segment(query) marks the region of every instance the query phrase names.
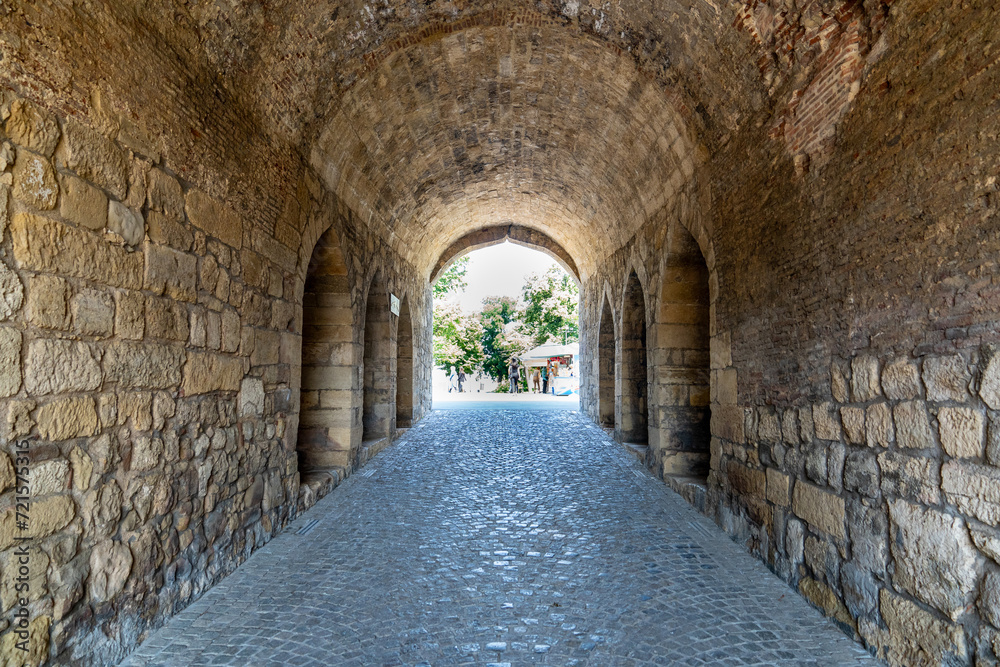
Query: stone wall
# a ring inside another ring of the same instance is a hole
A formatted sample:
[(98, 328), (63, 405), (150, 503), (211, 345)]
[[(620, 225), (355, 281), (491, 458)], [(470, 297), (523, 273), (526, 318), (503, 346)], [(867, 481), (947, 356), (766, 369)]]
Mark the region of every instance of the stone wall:
[[(772, 105), (746, 121), (744, 132), (712, 154), (699, 173), (712, 190), (705, 225), (712, 248), (700, 243), (708, 272), (710, 300), (711, 434), (710, 471), (705, 491), (690, 497), (796, 589), (892, 665), (993, 664), (1000, 656), (1000, 457), (1000, 452), (995, 259), (998, 248), (996, 193), (997, 62), (987, 25), (997, 10), (981, 5), (894, 2), (888, 26), (881, 11), (843, 6), (816, 25), (817, 2), (784, 9), (774, 24), (771, 5), (752, 3), (768, 49), (797, 41), (824, 24), (831, 36), (807, 63), (784, 64), (762, 59), (762, 73), (772, 72)], [(676, 207), (663, 212), (603, 264), (583, 294), (584, 348), (596, 350), (601, 299), (609, 292), (619, 321), (622, 285), (634, 266), (646, 267), (647, 323), (654, 331), (662, 320), (662, 287), (668, 229), (698, 218)], [(669, 432), (656, 412), (670, 401), (652, 389), (663, 363), (650, 363), (650, 465), (676, 488), (664, 441)], [(819, 105), (812, 113), (783, 105), (797, 86)], [(585, 409), (597, 420), (596, 370), (583, 384)], [(857, 57), (833, 77), (827, 61), (851, 52)], [(861, 30), (861, 42), (844, 38)]]
[[(56, 115), (27, 100), (3, 92), (0, 116), (0, 489), (0, 654), (13, 657), (20, 601), (13, 588), (17, 549), (26, 543), (30, 554), (31, 663), (88, 664), (115, 662), (158, 625), (236, 567), (324, 492), (372, 455), (352, 433), (349, 460), (319, 485), (301, 485), (297, 444), (303, 341), (303, 297), (314, 240), (330, 228), (343, 239), (355, 348), (363, 331), (365, 288), (378, 266), (395, 293), (408, 294), (417, 345), (413, 417), (418, 420), (429, 405), (430, 295), (414, 269), (361, 232), (353, 216), (302, 167), (294, 183), (274, 183), (274, 193), (288, 192), (269, 219), (259, 211), (252, 226), (231, 206), (170, 171), (170, 164), (109, 138), (86, 121)], [(15, 470), (31, 487), (28, 528), (18, 525), (15, 489)], [(351, 395), (360, 413), (360, 392)], [(306, 346), (316, 342), (307, 329)]]

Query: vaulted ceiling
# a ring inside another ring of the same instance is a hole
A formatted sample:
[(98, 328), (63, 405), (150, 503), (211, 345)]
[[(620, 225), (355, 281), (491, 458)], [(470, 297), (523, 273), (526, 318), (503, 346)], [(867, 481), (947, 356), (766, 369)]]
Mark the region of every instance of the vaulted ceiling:
[[(584, 276), (696, 177), (701, 146), (720, 141), (760, 99), (761, 87), (748, 40), (731, 27), (735, 16), (720, 0), (476, 0), (274, 1), (141, 0), (70, 5), (47, 0), (20, 7), (6, 17), (10, 30), (0, 35), (0, 53), (29, 73), (74, 71), (78, 80), (52, 81), (67, 108), (94, 106), (94, 89), (108, 91), (136, 114), (169, 94), (196, 138), (225, 128), (230, 144), (249, 144), (257, 127), (269, 146), (285, 146), (306, 158), (326, 184), (419, 269), (429, 273), (445, 248), (467, 233), (488, 226), (515, 224), (544, 231), (571, 254)], [(223, 161), (234, 148), (224, 144), (215, 150)]]

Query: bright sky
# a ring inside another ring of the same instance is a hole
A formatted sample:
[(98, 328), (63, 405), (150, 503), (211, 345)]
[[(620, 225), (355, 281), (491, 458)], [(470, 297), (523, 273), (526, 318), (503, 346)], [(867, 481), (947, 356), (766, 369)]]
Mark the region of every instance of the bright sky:
[(483, 298), (490, 296), (504, 296), (519, 297), (527, 276), (537, 273), (542, 274), (554, 265), (558, 267), (555, 261), (543, 253), (523, 246), (505, 242), (469, 253), (470, 262), (466, 278), (467, 287), (464, 294), (456, 295), (459, 303), (465, 312), (470, 313), (479, 309)]

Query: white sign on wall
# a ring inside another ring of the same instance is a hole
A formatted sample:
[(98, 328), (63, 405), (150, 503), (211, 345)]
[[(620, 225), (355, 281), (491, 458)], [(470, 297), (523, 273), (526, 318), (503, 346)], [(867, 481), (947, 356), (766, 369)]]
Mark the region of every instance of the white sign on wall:
[(400, 301), (398, 297), (390, 293), (390, 307), (391, 313), (398, 316), (400, 312)]

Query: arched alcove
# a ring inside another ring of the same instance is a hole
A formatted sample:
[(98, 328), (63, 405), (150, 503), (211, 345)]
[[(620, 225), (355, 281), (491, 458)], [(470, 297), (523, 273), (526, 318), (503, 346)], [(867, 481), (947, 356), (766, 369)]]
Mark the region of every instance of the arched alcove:
[(404, 298), (401, 305), (397, 325), (396, 368), (396, 428), (409, 428), (412, 422), (413, 412), (414, 379), (413, 352), (413, 330), (408, 300)]
[(389, 295), (384, 278), (379, 272), (370, 284), (366, 303), (365, 316), (363, 364), (363, 405), (362, 410), (363, 442), (383, 439), (391, 434), (393, 417), (393, 381), (395, 358), (392, 348)]
[(598, 347), (598, 391), (600, 424), (604, 427), (615, 427), (615, 377), (616, 355), (615, 332), (612, 307), (607, 295), (602, 301), (600, 320)]
[(708, 473), (711, 434), (710, 429), (710, 330), (709, 272), (696, 240), (681, 224), (672, 224), (668, 237), (657, 316), (655, 378), (660, 452), (664, 474), (679, 474), (705, 477)]
[(359, 388), (354, 369), (356, 354), (353, 332), (354, 322), (347, 265), (337, 232), (331, 227), (317, 241), (307, 271), (303, 295), (303, 315), (301, 409), (297, 444), (299, 469), (303, 485), (315, 485), (317, 492), (332, 469), (349, 467), (354, 421), (353, 392)]
[(646, 314), (644, 290), (634, 270), (629, 276), (625, 289), (622, 314), (621, 341), (621, 417), (618, 423), (618, 436), (623, 442), (640, 445), (645, 445), (648, 441), (648, 394)]

